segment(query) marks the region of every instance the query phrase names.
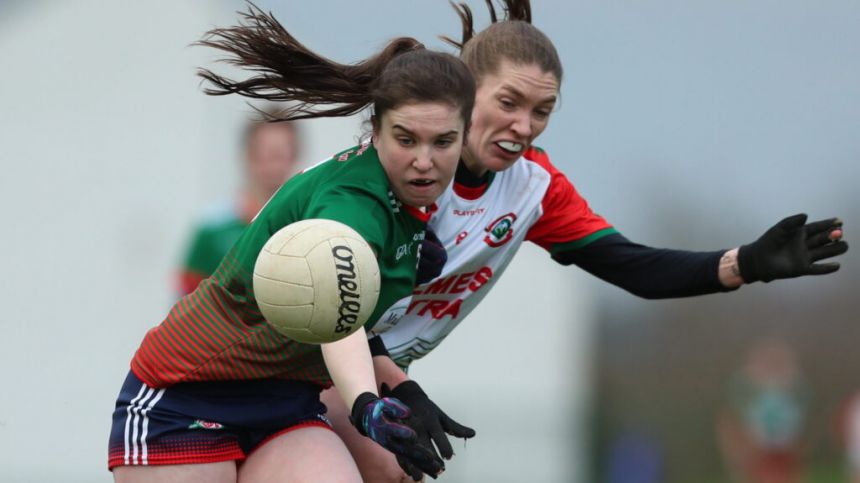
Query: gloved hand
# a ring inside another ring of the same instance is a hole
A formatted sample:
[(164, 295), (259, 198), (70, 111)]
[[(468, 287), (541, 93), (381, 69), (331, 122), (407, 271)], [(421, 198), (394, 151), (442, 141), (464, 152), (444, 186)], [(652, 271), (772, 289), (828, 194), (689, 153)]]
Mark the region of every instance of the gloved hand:
[[(822, 263), (814, 263), (820, 260), (830, 258), (846, 252), (849, 246), (841, 239), (842, 220), (834, 218), (807, 223), (807, 214), (797, 214), (784, 219), (771, 228), (755, 242), (740, 247), (738, 253), (738, 262), (741, 278), (748, 284), (759, 280), (769, 282), (776, 279), (791, 278), (806, 275), (820, 275), (830, 273), (839, 269), (839, 263), (834, 262)], [(837, 234), (832, 233), (839, 230)]]
[(415, 431), (403, 422), (410, 414), (410, 409), (397, 399), (387, 397), (379, 398), (371, 393), (367, 392), (358, 396), (351, 410), (350, 420), (361, 434), (370, 438), (396, 455), (399, 465), (416, 481), (420, 481), (424, 472), (435, 479), (444, 469), (444, 463), (430, 447), (421, 446)]
[[(381, 395), (395, 397), (409, 406), (411, 410), (411, 416), (406, 420), (417, 434), (418, 441), (422, 446), (433, 448), (432, 441), (444, 459), (450, 459), (454, 454), (450, 443), (445, 433), (460, 438), (470, 438), (475, 436), (475, 431), (456, 422), (449, 417), (431, 400), (415, 381), (410, 380), (399, 384), (394, 389), (390, 389), (384, 382), (381, 387)], [(408, 474), (412, 475), (408, 463), (397, 459), (400, 464)]]
[(439, 276), (447, 260), (447, 252), (443, 244), (438, 238), (434, 231), (428, 226), (425, 230), (425, 237), (421, 245), (419, 259), (416, 276), (416, 285), (424, 284)]

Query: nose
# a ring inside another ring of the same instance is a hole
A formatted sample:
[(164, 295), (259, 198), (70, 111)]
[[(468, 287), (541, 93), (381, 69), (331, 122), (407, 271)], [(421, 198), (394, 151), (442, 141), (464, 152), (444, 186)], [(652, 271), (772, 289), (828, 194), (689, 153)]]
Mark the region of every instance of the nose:
[(432, 155), (429, 149), (422, 149), (418, 151), (412, 164), (415, 169), (422, 172), (429, 171), (433, 166), (433, 162)]
[(520, 138), (530, 139), (533, 131), (531, 121), (531, 115), (527, 112), (518, 112), (512, 121), (511, 126), (511, 130)]

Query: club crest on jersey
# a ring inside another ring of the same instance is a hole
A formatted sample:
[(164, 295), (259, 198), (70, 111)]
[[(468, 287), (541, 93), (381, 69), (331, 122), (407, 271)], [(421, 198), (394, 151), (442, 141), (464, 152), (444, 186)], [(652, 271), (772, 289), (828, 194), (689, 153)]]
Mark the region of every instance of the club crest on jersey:
[(485, 228), (486, 235), (484, 241), (491, 247), (498, 247), (506, 243), (512, 238), (513, 232), (512, 226), (517, 218), (516, 214), (512, 213), (509, 213), (496, 219)]
[(216, 430), (223, 429), (224, 426), (221, 424), (216, 422), (212, 422), (201, 420), (195, 420), (189, 427), (188, 429), (201, 429)]

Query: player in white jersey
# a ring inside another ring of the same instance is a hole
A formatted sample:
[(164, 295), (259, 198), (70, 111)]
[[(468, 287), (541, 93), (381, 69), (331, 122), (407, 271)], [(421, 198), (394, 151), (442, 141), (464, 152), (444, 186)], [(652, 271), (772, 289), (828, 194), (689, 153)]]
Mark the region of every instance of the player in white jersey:
[[(428, 446), (432, 439), (443, 457), (451, 457), (451, 447), (443, 432), (467, 438), (475, 433), (447, 417), (401, 369), (434, 349), (486, 295), (524, 241), (533, 241), (549, 251), (554, 260), (565, 265), (573, 264), (636, 295), (648, 298), (679, 297), (734, 290), (744, 283), (834, 272), (839, 263), (815, 263), (845, 252), (848, 247), (842, 239), (841, 221), (834, 218), (806, 224), (806, 215), (795, 215), (780, 222), (755, 242), (728, 251), (698, 252), (652, 248), (631, 242), (591, 209), (570, 182), (552, 166), (546, 153), (532, 145), (546, 127), (557, 100), (563, 70), (552, 42), (530, 23), (530, 8), (528, 0), (505, 0), (506, 18), (473, 36), (470, 13), (464, 5), (459, 12), (464, 24), (464, 41), (454, 43), (461, 48), (461, 57), (473, 71), (478, 87), (468, 139), (453, 184), (437, 202), (439, 208), (429, 223), (440, 241), (422, 245), (422, 260), (446, 260), (443, 266), (435, 266), (439, 274), (418, 284), (412, 295), (395, 304), (374, 327), (371, 342), (377, 379), (382, 391), (405, 401), (414, 411), (414, 425)], [(336, 428), (357, 461), (365, 481), (382, 482), (406, 481), (393, 457), (365, 443), (345, 418), (346, 408), (333, 397), (323, 396)]]
[(429, 223), (439, 239), (444, 242), (447, 260), (439, 276), (430, 281), (417, 285), (411, 297), (403, 299), (389, 309), (370, 333), (380, 336), (391, 358), (404, 369), (414, 360), (423, 357), (441, 342), (486, 295), (501, 275), (524, 241), (530, 241), (551, 250), (559, 248), (559, 243), (582, 245), (618, 232), (601, 217), (592, 212), (567, 179), (551, 165), (546, 154), (538, 148), (531, 148), (523, 153), (522, 160), (505, 170), (497, 173), (481, 188), (471, 188), (457, 181), (443, 194), (438, 203), (439, 209)]

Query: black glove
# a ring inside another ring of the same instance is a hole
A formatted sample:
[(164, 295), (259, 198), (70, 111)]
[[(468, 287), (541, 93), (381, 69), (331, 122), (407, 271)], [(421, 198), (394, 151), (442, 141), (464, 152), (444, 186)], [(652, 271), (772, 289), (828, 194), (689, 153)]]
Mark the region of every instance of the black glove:
[(425, 230), (425, 237), (421, 245), (419, 259), (416, 276), (416, 285), (427, 283), (440, 275), (444, 266), (447, 261), (447, 252), (443, 244), (438, 238), (436, 234), (428, 226)]
[(771, 228), (755, 242), (740, 247), (738, 254), (738, 263), (741, 276), (746, 284), (758, 281), (769, 282), (776, 279), (791, 278), (806, 275), (818, 275), (830, 273), (839, 269), (839, 263), (834, 262), (824, 263), (814, 263), (820, 260), (836, 256), (846, 252), (849, 245), (840, 239), (831, 241), (831, 232), (842, 228), (842, 221), (836, 218), (822, 220), (806, 224), (807, 214), (798, 214), (784, 219)]
[[(456, 422), (449, 417), (431, 400), (415, 381), (410, 380), (402, 383), (391, 390), (384, 382), (381, 387), (381, 395), (395, 397), (408, 405), (411, 409), (411, 415), (407, 420), (408, 424), (416, 431), (419, 443), (428, 448), (433, 448), (431, 441), (435, 444), (444, 459), (450, 459), (454, 454), (450, 443), (445, 433), (460, 438), (470, 438), (475, 436), (475, 431)], [(409, 469), (398, 459), (402, 468), (411, 475)]]
[(396, 455), (401, 467), (416, 481), (420, 481), (424, 472), (435, 478), (444, 468), (444, 463), (431, 448), (424, 447), (419, 442), (415, 431), (404, 423), (406, 418), (410, 416), (410, 409), (397, 399), (387, 397), (379, 398), (371, 393), (367, 392), (358, 396), (351, 410), (350, 421), (358, 429), (359, 433), (370, 438)]

